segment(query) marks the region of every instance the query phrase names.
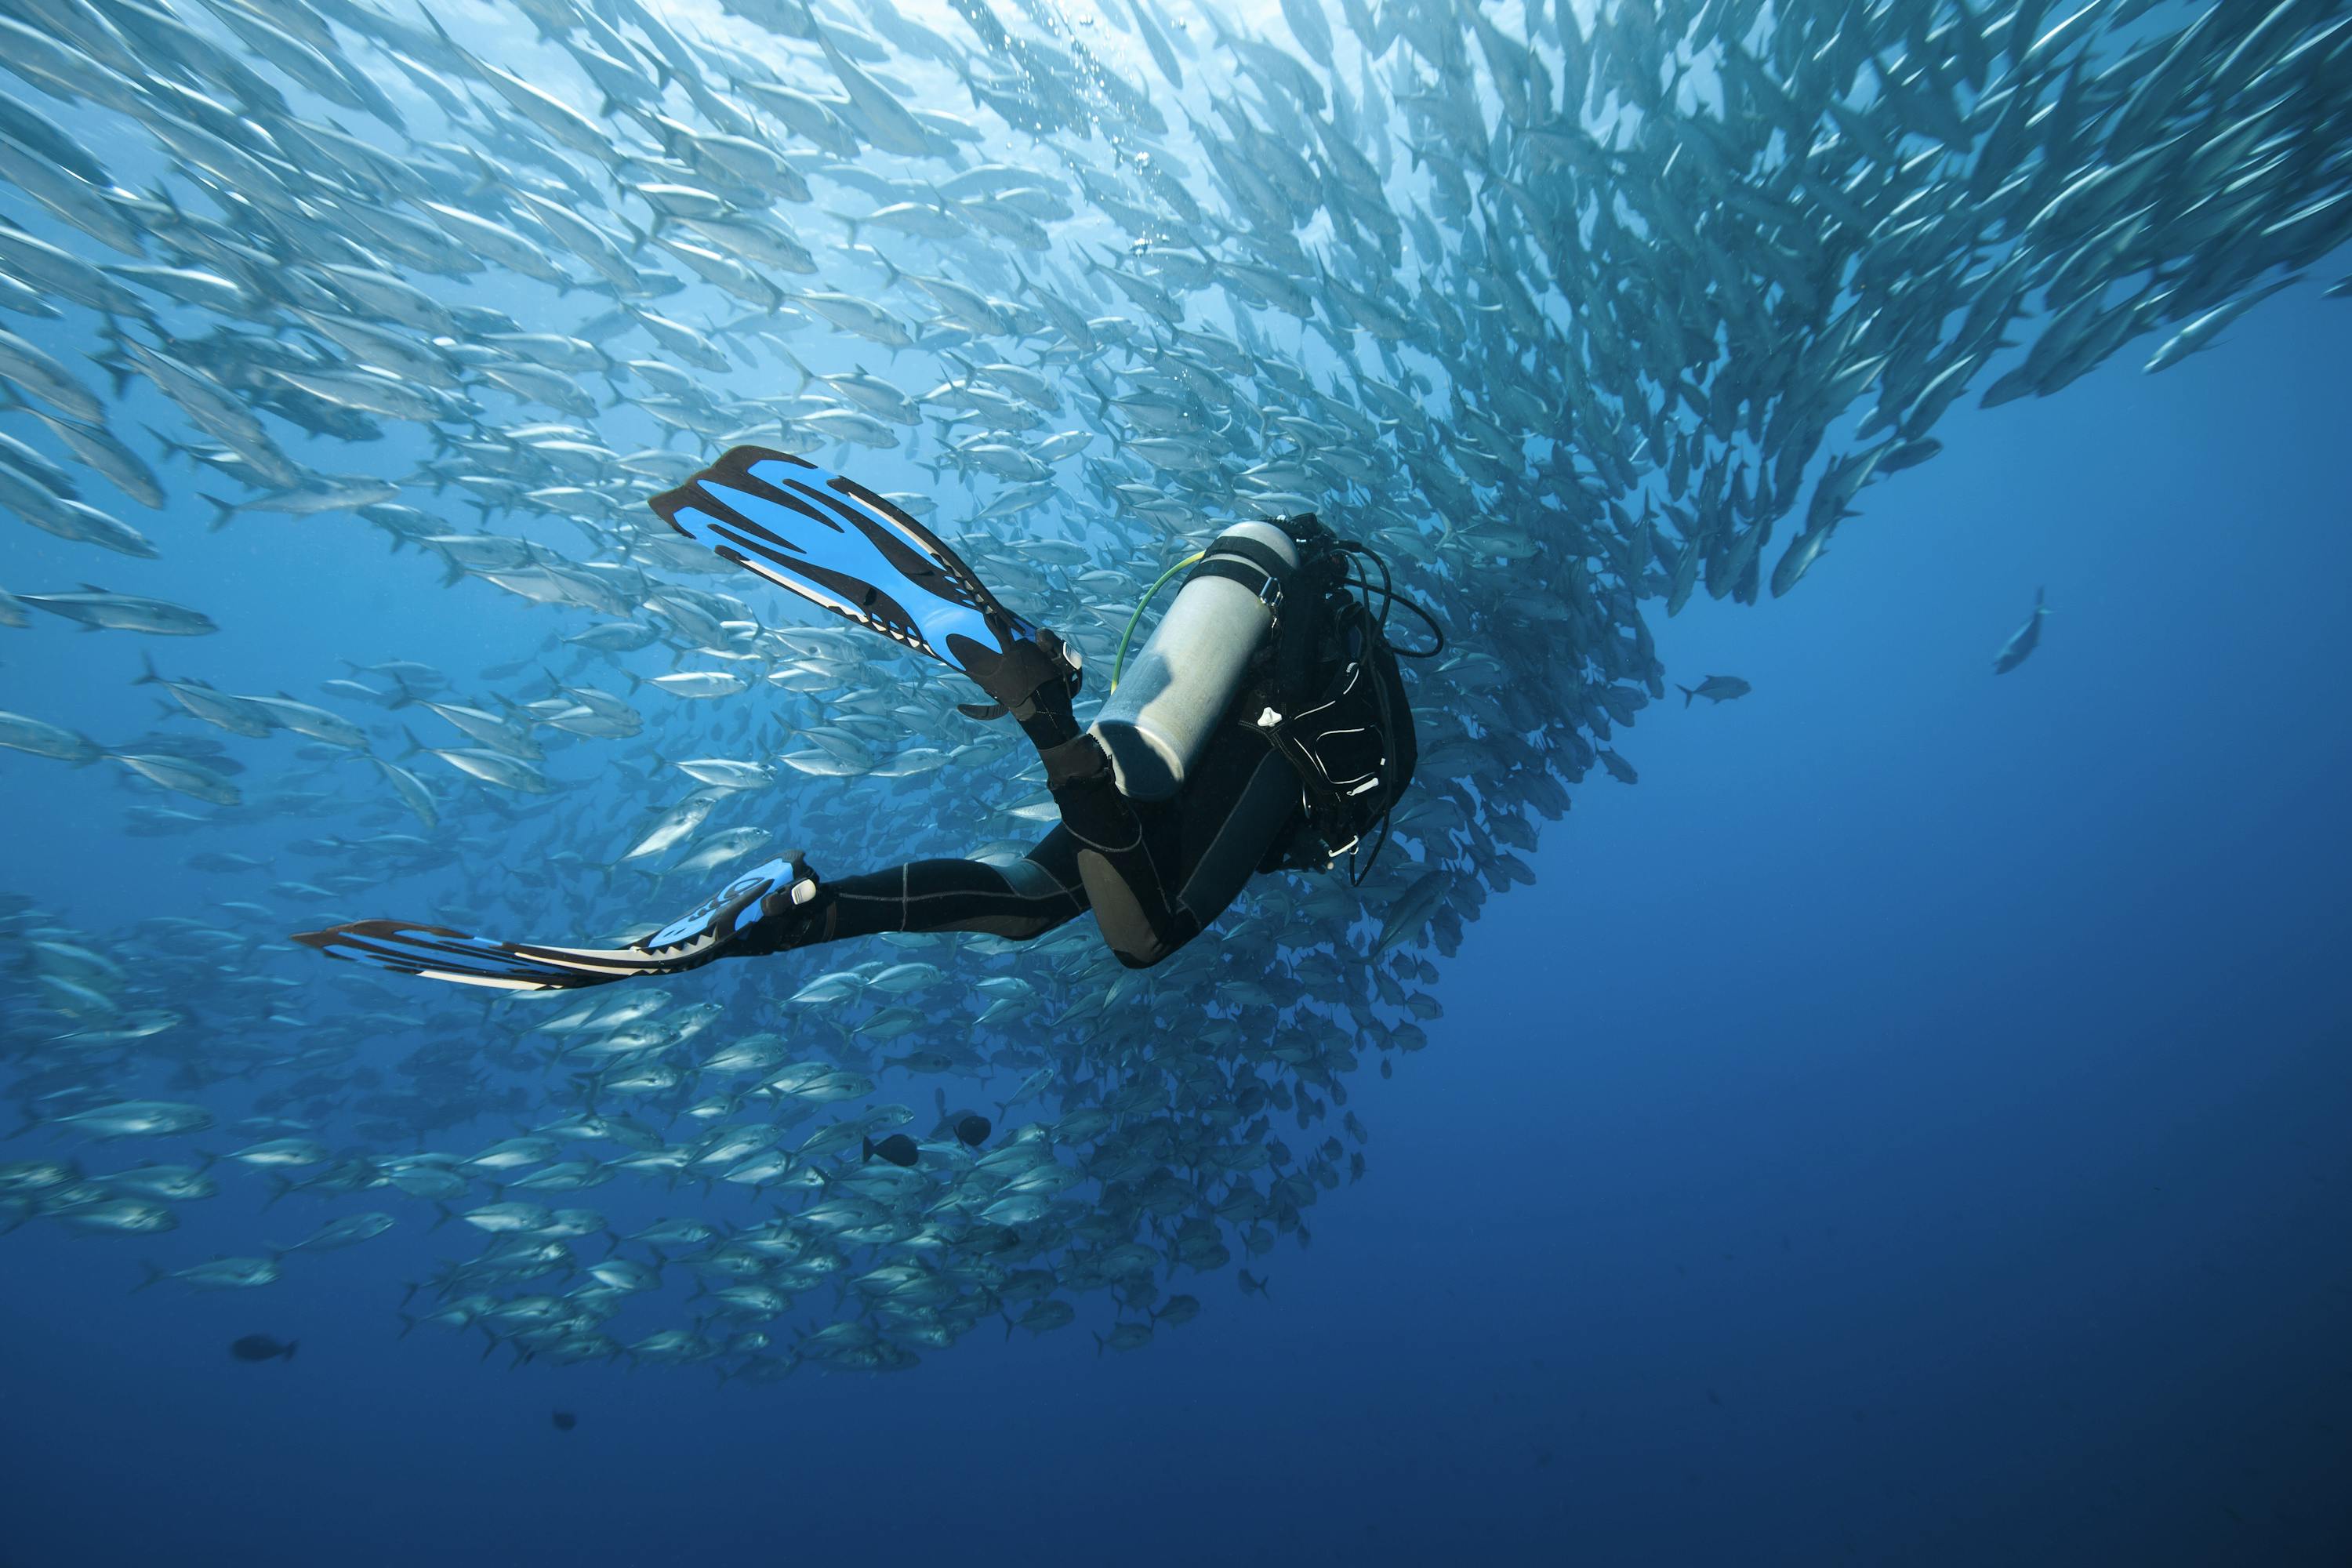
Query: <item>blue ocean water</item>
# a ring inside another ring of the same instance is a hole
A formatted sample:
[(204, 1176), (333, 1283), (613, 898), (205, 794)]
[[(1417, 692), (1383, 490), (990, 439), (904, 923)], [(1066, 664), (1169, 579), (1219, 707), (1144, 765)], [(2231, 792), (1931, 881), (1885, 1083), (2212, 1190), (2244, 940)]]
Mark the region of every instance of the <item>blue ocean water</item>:
[[(10, 1238), (0, 1319), (9, 1523), (0, 1559), (13, 1563), (660, 1563), (693, 1554), (940, 1552), (986, 1563), (1067, 1554), (1150, 1562), (2330, 1563), (2347, 1552), (2347, 1101), (2343, 671), (2352, 660), (2337, 439), (2352, 313), (2305, 297), (2247, 321), (2227, 348), (2165, 378), (2112, 366), (2065, 397), (1954, 419), (1947, 457), (1842, 542), (1832, 581), (1765, 614), (1706, 608), (1671, 629), (1674, 668), (1742, 673), (1755, 695), (1642, 724), (1639, 786), (1589, 788), (1538, 856), (1539, 885), (1502, 896), (1449, 969), (1430, 1048), (1358, 1096), (1377, 1160), (1257, 1300), (1212, 1289), (1202, 1319), (1139, 1356), (1099, 1356), (1084, 1338), (968, 1345), (905, 1378), (804, 1374), (763, 1389), (604, 1366), (504, 1373), (437, 1337), (394, 1338), (383, 1289), (425, 1255), (413, 1236), (281, 1283), (271, 1297), (128, 1295), (129, 1266), (88, 1267), (95, 1242), (34, 1226)], [(160, 885), (139, 843), (32, 817), (20, 769), (6, 781), (31, 864), (84, 890)], [(2034, 660), (1996, 679), (1988, 661), (2041, 583), (2053, 608)], [(256, 572), (294, 604), (344, 592), (257, 551)], [(243, 1365), (224, 1346), (257, 1329), (301, 1342), (294, 1362)]]
[[(1171, 1279), (1206, 1309), (1136, 1355), (1098, 1351), (1102, 1317), (1036, 1340), (981, 1328), (909, 1373), (721, 1383), (705, 1367), (519, 1364), (478, 1335), (400, 1328), (404, 1287), (468, 1247), (405, 1199), (394, 1231), (253, 1291), (137, 1290), (139, 1265), (293, 1240), (331, 1212), (237, 1175), (167, 1238), (89, 1237), (29, 1222), (0, 1244), (0, 1564), (619, 1563), (937, 1552), (965, 1562), (2336, 1563), (2352, 1555), (2347, 1037), (2344, 670), (2352, 665), (2341, 442), (2352, 308), (2303, 287), (2254, 311), (2215, 350), (2153, 378), (2127, 353), (2055, 396), (1948, 416), (1939, 458), (1874, 491), (1798, 595), (1749, 610), (1707, 598), (1654, 626), (1670, 675), (1738, 674), (1755, 689), (1733, 703), (1658, 703), (1616, 739), (1641, 783), (1589, 774), (1530, 859), (1537, 882), (1494, 896), (1442, 970), (1428, 1047), (1348, 1080), (1369, 1168), (1314, 1208), (1312, 1242), (1245, 1260), (1268, 1289), (1244, 1295), (1229, 1271)], [(341, 662), (425, 658), (457, 669), (538, 656), (547, 623), (352, 538), (351, 520), (243, 519), (203, 541), (175, 510), (172, 552), (135, 567), (19, 528), (0, 555), (13, 590), (98, 582), (197, 604), (231, 627), (199, 664), (226, 690), (304, 692)], [(128, 837), (106, 774), (4, 752), (10, 889), (100, 931), (155, 913), (206, 918), (242, 889), (184, 866), (193, 839)], [(149, 720), (131, 646), (46, 622), (0, 646), (1, 702), (112, 737)], [(420, 912), (551, 841), (541, 820), (438, 878), (402, 882), (382, 912)], [(759, 1021), (832, 953), (729, 967), (705, 992)], [(607, 892), (525, 881), (502, 916), (545, 900), (549, 938), (615, 918)], [(348, 975), (277, 952), (289, 1011), (332, 1025)], [(581, 783), (556, 845), (609, 854), (604, 783)], [(1990, 666), (2042, 588), (2052, 609), (2038, 653), (2011, 675)], [(261, 823), (200, 841), (263, 854), (313, 826)], [(299, 1342), (292, 1361), (237, 1362), (226, 1346), (256, 1331)], [(926, 476), (896, 455), (859, 464), (910, 489)], [(68, 1148), (44, 1130), (9, 1142), (10, 1159)], [(509, 1131), (489, 1117), (440, 1143), (473, 1148)], [(935, 784), (867, 779), (854, 788), (927, 799)]]

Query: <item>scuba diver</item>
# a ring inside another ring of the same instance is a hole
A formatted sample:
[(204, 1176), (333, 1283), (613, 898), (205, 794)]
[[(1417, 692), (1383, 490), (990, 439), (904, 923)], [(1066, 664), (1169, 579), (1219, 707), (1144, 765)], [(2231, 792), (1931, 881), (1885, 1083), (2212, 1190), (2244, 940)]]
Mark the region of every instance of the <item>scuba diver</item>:
[[(1009, 611), (938, 537), (880, 494), (792, 455), (744, 446), (649, 503), (677, 531), (783, 588), (961, 672), (992, 700), (959, 707), (978, 721), (1010, 716), (1039, 752), (1061, 823), (1017, 860), (930, 859), (837, 879), (819, 877), (798, 851), (740, 874), (706, 902), (628, 948), (589, 949), (499, 942), (428, 925), (373, 920), (295, 936), (329, 955), (431, 978), (514, 990), (572, 989), (884, 932), (966, 931), (1030, 941), (1091, 910), (1108, 946), (1133, 969), (1159, 963), (1213, 922), (1254, 874), (1280, 869), (1328, 870), (1344, 855), (1360, 882), (1386, 840), (1389, 816), (1415, 768), (1415, 733), (1396, 659), (1434, 656), (1444, 637), (1429, 612), (1396, 592), (1378, 554), (1334, 534), (1313, 515), (1239, 523), (1160, 579), (1191, 567), (1167, 613), (1088, 727), (1074, 717), (1080, 659), (1054, 634)], [(1396, 647), (1386, 633), (1393, 607), (1416, 615), (1433, 637), (1427, 647)]]

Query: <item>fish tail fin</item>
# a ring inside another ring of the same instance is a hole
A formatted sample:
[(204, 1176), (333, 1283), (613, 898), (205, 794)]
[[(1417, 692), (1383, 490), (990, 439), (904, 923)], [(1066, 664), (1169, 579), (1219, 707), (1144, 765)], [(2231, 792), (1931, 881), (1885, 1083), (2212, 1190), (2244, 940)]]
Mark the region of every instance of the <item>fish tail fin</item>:
[(476, 67), (478, 74), (479, 60), (453, 39), (443, 26), (429, 9), (425, 7), (421, 13), (441, 43), (454, 53)]
[(142, 673), (130, 683), (135, 686), (163, 683), (164, 679), (160, 675), (150, 653), (142, 648), (141, 654)]
[(290, 1341), (287, 1344), (282, 1353), (282, 1358), (289, 1362), (294, 1359), (299, 1346), (299, 1341)]
[(166, 1271), (148, 1259), (141, 1262), (143, 1277), (139, 1284), (133, 1287), (133, 1293), (146, 1289), (167, 1277)]
[(83, 357), (105, 372), (110, 382), (110, 395), (117, 400), (121, 399), (129, 384), (138, 373), (121, 349), (121, 335), (110, 316), (108, 325), (100, 329), (101, 335), (109, 338), (115, 347), (105, 354), (89, 354)]
[(154, 437), (161, 447), (163, 457), (168, 458), (179, 456), (193, 457), (192, 448), (184, 443), (157, 429), (152, 425), (142, 425), (151, 436)]
[(405, 1338), (420, 1321), (415, 1316), (402, 1310), (395, 1314), (400, 1320), (402, 1326), (397, 1338)]
[(207, 525), (207, 531), (217, 531), (233, 520), (238, 509), (236, 504), (222, 500), (206, 492), (199, 492), (200, 496), (214, 509), (214, 514)]
[(428, 1229), (428, 1234), (457, 1217), (455, 1212), (445, 1203), (436, 1202), (435, 1206), (438, 1216)]
[(1094, 1333), (1090, 1331), (1091, 1337), (1095, 1340), (1098, 1360), (1103, 1353), (1106, 1342), (1104, 1337), (1097, 1333)]
[(1696, 694), (1694, 689), (1677, 684), (1677, 689), (1681, 690), (1685, 697), (1685, 709), (1690, 707)]
[(402, 733), (408, 742), (408, 748), (400, 754), (401, 761), (428, 750), (420, 740), (414, 735), (413, 731), (404, 725), (402, 729)]
[(875, 1153), (876, 1146), (870, 1136), (866, 1136), (862, 1139), (863, 1146), (861, 1163), (869, 1163)]
[(794, 393), (795, 397), (804, 392), (806, 388), (815, 378), (814, 373), (793, 354), (788, 346), (777, 344), (778, 351), (788, 364), (799, 374), (801, 380)]

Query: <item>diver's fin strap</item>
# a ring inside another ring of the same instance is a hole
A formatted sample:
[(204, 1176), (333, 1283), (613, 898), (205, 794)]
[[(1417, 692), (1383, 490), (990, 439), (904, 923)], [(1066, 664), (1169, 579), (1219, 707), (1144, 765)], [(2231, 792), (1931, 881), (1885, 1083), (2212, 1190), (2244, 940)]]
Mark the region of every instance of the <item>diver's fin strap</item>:
[(709, 467), (647, 503), (674, 530), (831, 614), (838, 615), (961, 670), (965, 667), (949, 646), (951, 631), (979, 646), (1003, 651), (1037, 629), (1004, 606), (946, 542), (898, 506), (864, 486), (791, 454), (749, 446), (733, 447)]

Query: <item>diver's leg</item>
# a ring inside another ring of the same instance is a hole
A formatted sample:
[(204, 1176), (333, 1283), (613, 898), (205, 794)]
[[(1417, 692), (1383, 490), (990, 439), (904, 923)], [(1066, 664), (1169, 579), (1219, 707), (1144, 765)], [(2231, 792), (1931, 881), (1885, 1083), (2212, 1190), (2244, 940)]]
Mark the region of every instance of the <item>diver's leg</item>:
[(1088, 907), (1071, 835), (1058, 827), (1023, 858), (1004, 866), (969, 860), (931, 860), (822, 884), (798, 854), (763, 864), (732, 879), (709, 899), (636, 944), (622, 949), (587, 949), (500, 942), (444, 928), (394, 921), (369, 921), (299, 934), (293, 939), (338, 958), (450, 982), (515, 990), (570, 989), (694, 969), (722, 957), (759, 956), (880, 931), (962, 930), (1027, 941), (1066, 921)]
[(1034, 740), (1055, 733), (1066, 721), (1069, 738), (1040, 747), (1046, 767), (1048, 788), (1075, 846), (1076, 871), (1105, 940), (1124, 964), (1139, 968), (1157, 963), (1198, 932), (1199, 923), (1188, 920), (1173, 896), (1180, 843), (1172, 831), (1181, 807), (1166, 804), (1139, 805), (1117, 790), (1109, 758), (1092, 735), (1077, 731), (1065, 698), (1058, 707), (1041, 702), (1039, 718), (1023, 723)]
[(1045, 764), (1047, 786), (1073, 844), (1076, 873), (1108, 946), (1130, 968), (1155, 964), (1198, 932), (1200, 923), (1189, 921), (1173, 898), (1176, 807), (1156, 804), (1145, 808), (1118, 791), (1108, 753), (1075, 719), (1073, 668), (1059, 648), (1019, 640), (1000, 658), (964, 649), (968, 670), (1021, 728)]
[(1302, 812), (1296, 773), (1289, 763), (1246, 727), (1230, 724), (1213, 736), (1179, 795), (1170, 803), (1138, 806), (1113, 787), (1108, 759), (1067, 773), (1055, 763), (1086, 754), (1074, 746), (1048, 760), (1049, 788), (1078, 845), (1077, 868), (1105, 940), (1124, 964), (1141, 969), (1164, 960), (1211, 924), (1299, 826)]
[(1017, 642), (1003, 659), (975, 659), (974, 677), (1014, 720), (1045, 763), (1047, 787), (1073, 844), (1076, 871), (1107, 942), (1124, 963), (1139, 968), (1157, 963), (1194, 933), (1174, 905), (1161, 863), (1171, 848), (1164, 829), (1174, 814), (1165, 806), (1141, 807), (1117, 789), (1109, 754), (1075, 719), (1072, 700), (1077, 687), (1059, 649)]
[(1051, 633), (1040, 631), (1032, 638), (1009, 639), (1002, 655), (960, 646), (967, 670), (1016, 721), (1045, 763), (1048, 789), (1075, 843), (1076, 873), (1106, 941), (1125, 965), (1140, 969), (1160, 962), (1193, 938), (1227, 906), (1290, 824), (1298, 807), (1296, 777), (1289, 765), (1244, 726), (1227, 724), (1211, 740), (1192, 780), (1173, 803), (1138, 803), (1118, 791), (1108, 753), (1075, 719), (1076, 667)]
[(913, 862), (887, 869), (823, 882), (797, 917), (764, 932), (755, 926), (738, 952), (770, 952), (890, 931), (976, 931), (1025, 942), (1054, 929), (1087, 910), (1087, 892), (1076, 868), (1076, 845), (1067, 828), (1057, 827), (1022, 858), (1003, 865), (968, 859), (934, 859)]

